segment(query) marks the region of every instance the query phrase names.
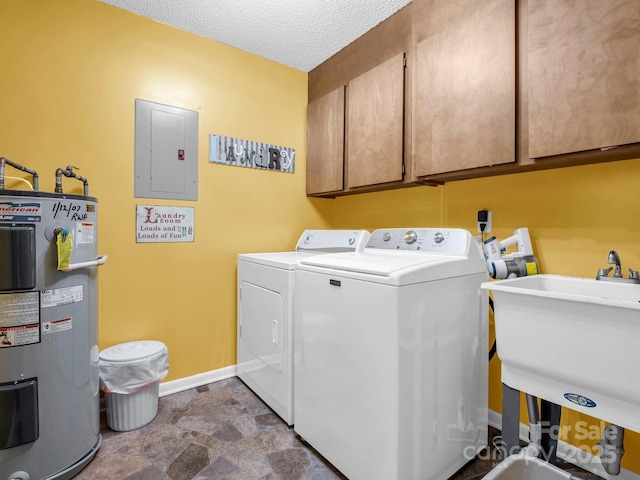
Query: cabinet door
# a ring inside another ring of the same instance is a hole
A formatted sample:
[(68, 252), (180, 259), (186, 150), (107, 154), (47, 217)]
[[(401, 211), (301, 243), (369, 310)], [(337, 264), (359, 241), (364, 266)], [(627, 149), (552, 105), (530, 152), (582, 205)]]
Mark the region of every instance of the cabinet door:
[(307, 156), (306, 189), (308, 195), (338, 191), (343, 190), (344, 148), (345, 88), (343, 86), (310, 103), (307, 110)]
[(349, 188), (397, 181), (401, 181), (403, 177), (404, 64), (404, 52), (388, 60), (350, 81), (347, 92), (347, 151), (346, 160), (347, 184)]
[(416, 31), (422, 32), (421, 38), (417, 38), (415, 67), (413, 81), (413, 111), (412, 150), (415, 174), (422, 176), (506, 163), (515, 162), (515, 91), (516, 87), (515, 24), (515, 0), (477, 0), (471, 1), (449, 0), (420, 0), (419, 6), (425, 18), (417, 18)]
[(528, 0), (529, 61), (529, 157), (534, 158), (631, 143), (640, 141), (639, 89), (640, 5), (639, 0)]

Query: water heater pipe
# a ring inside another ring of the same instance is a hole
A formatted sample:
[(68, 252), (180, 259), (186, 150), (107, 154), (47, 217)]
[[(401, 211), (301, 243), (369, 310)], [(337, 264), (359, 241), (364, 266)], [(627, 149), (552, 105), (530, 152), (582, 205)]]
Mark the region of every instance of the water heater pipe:
[(33, 190), (38, 192), (39, 188), (39, 180), (37, 172), (33, 170), (27, 168), (4, 157), (0, 157), (0, 190), (5, 189), (5, 181), (4, 183), (5, 175), (5, 165), (7, 164), (21, 171), (31, 174), (33, 177)]
[(58, 168), (55, 173), (55, 179), (56, 177), (55, 186), (55, 193), (63, 193), (62, 182), (62, 175), (63, 175), (69, 178), (74, 178), (78, 180), (83, 182), (83, 195), (88, 197), (88, 182), (86, 178), (80, 176), (73, 172), (73, 166), (69, 165), (64, 169)]

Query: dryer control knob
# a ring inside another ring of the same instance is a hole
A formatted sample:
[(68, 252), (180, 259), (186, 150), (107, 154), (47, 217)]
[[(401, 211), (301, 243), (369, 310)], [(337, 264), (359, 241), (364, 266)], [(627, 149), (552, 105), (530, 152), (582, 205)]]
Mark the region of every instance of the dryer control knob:
[(387, 242), (391, 240), (391, 234), (389, 232), (385, 232), (382, 237), (383, 241), (386, 242)]
[(444, 235), (440, 232), (436, 232), (438, 233), (435, 233), (433, 239), (437, 244), (442, 243), (445, 239)]
[(405, 242), (408, 244), (412, 244), (416, 241), (418, 237), (416, 232), (414, 230), (410, 230), (405, 233)]

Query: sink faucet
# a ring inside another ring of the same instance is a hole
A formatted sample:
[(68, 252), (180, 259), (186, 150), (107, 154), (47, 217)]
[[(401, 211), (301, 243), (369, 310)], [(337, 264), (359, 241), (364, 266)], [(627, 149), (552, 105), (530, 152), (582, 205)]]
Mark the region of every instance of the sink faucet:
[[(631, 283), (640, 283), (640, 276), (639, 272), (629, 268), (629, 278), (624, 278), (621, 271), (621, 263), (619, 255), (614, 249), (609, 252), (607, 264), (615, 265), (615, 271), (614, 267), (604, 268), (600, 268), (597, 273), (596, 280), (600, 280), (617, 281)], [(614, 274), (610, 278), (609, 273), (614, 269)]]
[(622, 278), (621, 267), (621, 263), (620, 258), (618, 254), (615, 250), (611, 250), (609, 253), (608, 258), (608, 264), (615, 264), (615, 269), (613, 277)]

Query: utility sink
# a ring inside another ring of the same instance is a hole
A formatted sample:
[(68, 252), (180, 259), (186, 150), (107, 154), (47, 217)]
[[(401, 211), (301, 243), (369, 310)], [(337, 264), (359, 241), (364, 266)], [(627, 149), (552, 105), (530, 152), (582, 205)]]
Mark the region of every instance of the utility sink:
[(640, 323), (640, 284), (599, 281), (592, 279), (544, 274), (483, 283), (481, 288), (493, 291), (497, 348), (497, 353), (502, 363), (502, 382), (513, 388), (635, 431), (640, 432)]

